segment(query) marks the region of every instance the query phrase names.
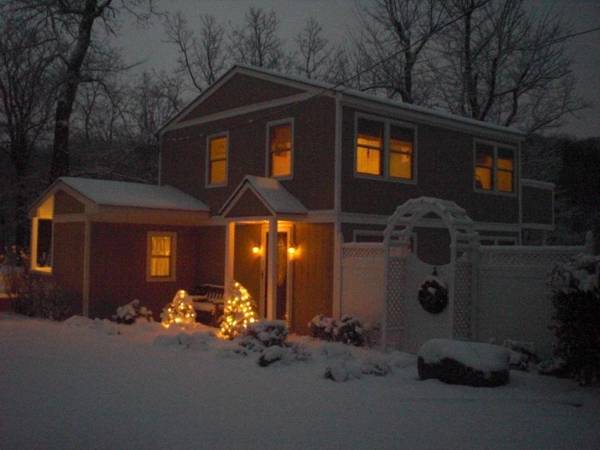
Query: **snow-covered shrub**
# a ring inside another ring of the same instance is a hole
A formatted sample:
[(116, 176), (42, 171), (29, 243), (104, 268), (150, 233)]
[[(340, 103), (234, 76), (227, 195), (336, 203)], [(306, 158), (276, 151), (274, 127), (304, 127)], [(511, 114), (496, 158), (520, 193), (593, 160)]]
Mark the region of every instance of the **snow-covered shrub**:
[(265, 347), (278, 346), (283, 346), (288, 335), (288, 329), (285, 321), (275, 320), (263, 320), (249, 324), (245, 332), (245, 335), (255, 339)]
[(490, 387), (499, 386), (509, 382), (509, 369), (510, 355), (509, 350), (503, 347), (491, 344), (443, 339), (431, 339), (423, 344), (418, 353), (418, 368), (419, 378), (423, 380), (431, 378), (438, 379), (449, 384), (458, 384), (482, 387)]
[(329, 317), (321, 315), (317, 315), (308, 324), (310, 335), (323, 340), (341, 342), (358, 346), (362, 346), (365, 341), (365, 330), (359, 319), (346, 315), (339, 320)]
[(340, 360), (333, 360), (326, 368), (324, 376), (326, 378), (338, 382), (344, 382), (361, 378), (363, 373), (359, 363), (350, 359), (344, 359)]
[(12, 303), (13, 310), (17, 313), (32, 317), (36, 317), (47, 318), (59, 321), (68, 318), (70, 315), (73, 298), (57, 285), (54, 281), (38, 275), (27, 272), (23, 272), (19, 277), (19, 281), (16, 286)]
[(548, 375), (560, 377), (564, 377), (568, 376), (568, 369), (566, 363), (562, 358), (558, 357), (554, 357), (540, 362), (537, 366), (538, 373), (544, 375)]
[(143, 321), (152, 322), (153, 320), (152, 311), (148, 309), (144, 306), (140, 306), (140, 302), (139, 299), (135, 299), (130, 302), (122, 306), (118, 307), (115, 315), (111, 318), (118, 323), (127, 324), (134, 324), (138, 319)]
[(534, 343), (530, 342), (526, 342), (507, 339), (503, 342), (503, 346), (510, 350), (510, 367), (513, 369), (524, 370), (528, 370), (530, 366), (538, 363), (539, 359), (536, 353)]
[(268, 366), (276, 362), (281, 360), (286, 357), (287, 349), (278, 345), (272, 345), (274, 346), (267, 347), (262, 353), (258, 361), (259, 366), (264, 367)]
[(600, 269), (600, 256), (579, 255), (566, 263), (556, 266), (552, 274), (550, 283), (553, 293), (553, 299), (554, 311), (552, 328), (557, 338), (557, 344), (555, 348), (555, 355), (565, 360), (570, 375), (582, 384), (588, 384), (596, 380), (600, 380), (600, 289), (599, 285)]

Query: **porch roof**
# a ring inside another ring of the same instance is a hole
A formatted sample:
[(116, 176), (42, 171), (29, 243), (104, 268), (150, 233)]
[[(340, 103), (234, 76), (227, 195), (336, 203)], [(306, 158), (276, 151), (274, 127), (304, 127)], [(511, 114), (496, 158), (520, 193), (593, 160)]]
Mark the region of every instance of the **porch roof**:
[(71, 177), (60, 177), (56, 183), (63, 183), (98, 205), (168, 210), (209, 212), (208, 206), (201, 201), (171, 186), (165, 185), (161, 186), (141, 183)]
[(288, 191), (283, 186), (278, 180), (270, 178), (247, 175), (237, 187), (226, 201), (219, 212), (220, 215), (225, 215), (232, 210), (243, 196), (246, 191), (250, 190), (268, 210), (272, 215), (305, 215), (308, 211), (301, 202)]

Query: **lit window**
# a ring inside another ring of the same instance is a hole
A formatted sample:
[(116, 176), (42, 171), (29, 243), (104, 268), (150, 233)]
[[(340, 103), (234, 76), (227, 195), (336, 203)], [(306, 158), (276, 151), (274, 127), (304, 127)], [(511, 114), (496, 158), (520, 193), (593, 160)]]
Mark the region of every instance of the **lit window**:
[(150, 232), (148, 235), (148, 281), (175, 281), (175, 269), (176, 237), (176, 233), (160, 232)]
[(496, 190), (503, 192), (514, 192), (514, 187), (513, 183), (514, 177), (514, 158), (512, 149), (500, 148), (499, 147), (497, 155), (497, 171)]
[(209, 158), (208, 185), (222, 185), (227, 183), (227, 154), (228, 140), (227, 136), (219, 136), (217, 137), (213, 137), (209, 139)]
[(475, 168), (475, 188), (482, 190), (512, 193), (515, 189), (514, 182), (514, 150), (510, 148), (499, 147), (492, 144), (476, 143)]
[(32, 220), (31, 239), (31, 269), (35, 271), (50, 273), (52, 272), (52, 251), (54, 203), (54, 196), (50, 196), (36, 209), (36, 213)]
[(270, 162), (269, 175), (273, 177), (281, 177), (290, 176), (292, 172), (292, 126), (290, 122), (285, 124), (269, 126), (269, 150)]
[(389, 177), (411, 180), (413, 177), (413, 153), (412, 132), (391, 125), (390, 130), (389, 153)]
[(493, 186), (494, 158), (494, 147), (484, 144), (477, 144), (476, 151), (475, 183), (477, 188), (485, 190), (491, 190)]
[(356, 148), (356, 172), (360, 174), (374, 175), (378, 176), (382, 174), (382, 160), (381, 156), (383, 151), (384, 124), (380, 122), (363, 119), (359, 119), (358, 122)]

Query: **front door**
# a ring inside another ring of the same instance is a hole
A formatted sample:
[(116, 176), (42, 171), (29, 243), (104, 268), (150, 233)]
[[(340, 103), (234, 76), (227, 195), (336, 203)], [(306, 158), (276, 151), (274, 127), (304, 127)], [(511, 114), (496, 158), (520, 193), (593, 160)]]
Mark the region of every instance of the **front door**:
[[(275, 318), (278, 320), (288, 320), (288, 263), (287, 259), (288, 237), (288, 232), (277, 232), (277, 280)], [(265, 260), (264, 267), (268, 268), (268, 260), (269, 250), (268, 246), (269, 238), (268, 230), (265, 234)], [(267, 293), (267, 282), (268, 278), (264, 275), (263, 280), (263, 293)], [(266, 304), (266, 295), (262, 295), (263, 311), (267, 311)]]

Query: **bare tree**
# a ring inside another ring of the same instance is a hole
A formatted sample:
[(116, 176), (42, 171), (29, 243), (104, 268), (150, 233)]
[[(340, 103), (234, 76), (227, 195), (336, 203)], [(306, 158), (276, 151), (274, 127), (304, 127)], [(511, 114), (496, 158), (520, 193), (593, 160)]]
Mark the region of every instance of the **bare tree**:
[(321, 26), (315, 18), (311, 17), (306, 22), (304, 27), (296, 36), (294, 40), (296, 45), (298, 55), (297, 55), (295, 64), (297, 72), (309, 79), (314, 78), (323, 78), (327, 76), (326, 70), (331, 63), (331, 59), (334, 49), (330, 46), (328, 40), (321, 35), (323, 31)]
[(569, 34), (570, 30), (557, 18), (550, 15), (534, 15), (525, 9), (523, 0), (490, 1), (482, 4), (476, 0), (453, 0), (449, 5), (453, 14), (461, 19), (443, 33), (438, 43), (442, 57), (433, 65), (436, 76), (439, 96), (451, 111), (483, 121), (492, 121), (506, 126), (517, 125), (530, 132), (557, 126), (565, 115), (581, 109), (584, 105), (575, 95), (573, 78), (570, 70), (571, 64), (561, 37)]
[(28, 21), (21, 13), (3, 5), (0, 9), (0, 95), (0, 148), (10, 164), (8, 174), (5, 170), (3, 175), (11, 180), (8, 189), (2, 191), (2, 203), (9, 203), (14, 209), (14, 217), (10, 220), (15, 226), (15, 240), (18, 245), (24, 245), (26, 233), (26, 205), (31, 195), (38, 187), (29, 179), (32, 172), (32, 164), (38, 147), (48, 136), (54, 94), (56, 87), (57, 55), (58, 47), (53, 35), (39, 22)]
[(288, 59), (283, 50), (282, 42), (278, 36), (279, 20), (274, 11), (266, 11), (260, 8), (250, 7), (246, 13), (244, 22), (241, 26), (233, 27), (229, 35), (229, 50), (235, 62), (271, 69), (281, 69), (290, 64)]
[(200, 92), (216, 81), (217, 77), (224, 71), (227, 61), (224, 44), (225, 29), (212, 15), (200, 15), (200, 24), (197, 36), (190, 28), (187, 21), (180, 12), (172, 16), (167, 16), (165, 23), (165, 29), (169, 42), (176, 46), (179, 52), (177, 62), (179, 71), (186, 73), (195, 89)]
[(358, 59), (369, 79), (361, 89), (383, 91), (390, 99), (399, 96), (404, 102), (411, 103), (415, 102), (423, 103), (429, 90), (427, 86), (417, 85), (423, 78), (415, 79), (415, 70), (422, 55), (430, 42), (447, 23), (448, 18), (444, 0), (375, 0), (362, 9), (361, 21), (363, 33), (355, 39)]

